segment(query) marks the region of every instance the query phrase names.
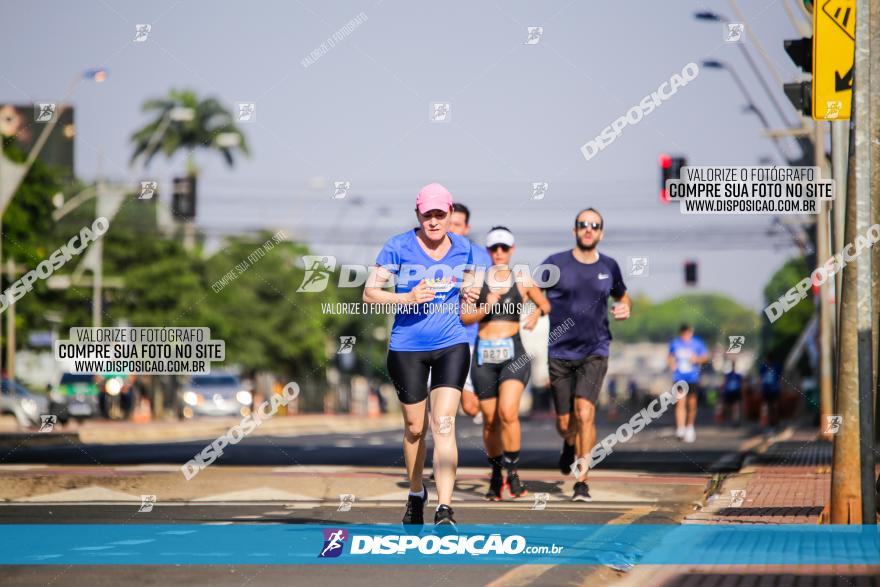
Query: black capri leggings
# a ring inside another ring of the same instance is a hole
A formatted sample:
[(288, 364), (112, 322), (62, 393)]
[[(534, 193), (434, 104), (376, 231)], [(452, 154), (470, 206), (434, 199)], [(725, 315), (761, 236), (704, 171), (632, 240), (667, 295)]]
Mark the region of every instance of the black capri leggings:
[(429, 351), (400, 351), (388, 350), (387, 365), (390, 378), (396, 389), (400, 401), (405, 404), (416, 404), (426, 399), (428, 395), (428, 378), (430, 373), (431, 381), (431, 389), (442, 387), (451, 387), (462, 391), (470, 366), (470, 347), (465, 342), (448, 347)]

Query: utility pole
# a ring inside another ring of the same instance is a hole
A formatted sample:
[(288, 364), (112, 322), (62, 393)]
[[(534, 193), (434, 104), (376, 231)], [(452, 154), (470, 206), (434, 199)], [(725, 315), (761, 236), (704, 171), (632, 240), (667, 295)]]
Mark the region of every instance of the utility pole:
[[(10, 303), (7, 312), (7, 371), (9, 380), (14, 382), (15, 374), (15, 352), (16, 348), (15, 325), (15, 303)], [(10, 257), (7, 261), (7, 271), (9, 278), (9, 282), (13, 283), (15, 279), (15, 261)]]
[[(874, 396), (872, 334), (873, 313), (871, 283), (872, 252), (865, 252), (849, 263), (844, 270), (840, 317), (840, 365), (838, 371), (838, 414), (843, 417), (842, 425), (834, 440), (830, 512), (831, 524), (875, 524), (876, 520), (873, 441)], [(854, 242), (857, 236), (864, 238), (872, 218), (870, 193), (871, 169), (871, 115), (869, 100), (872, 87), (878, 80), (872, 79), (869, 47), (871, 30), (880, 35), (876, 8), (877, 0), (863, 0), (856, 3), (854, 78), (851, 117), (853, 128), (850, 141), (845, 236), (846, 242)]]
[[(870, 91), (870, 121), (871, 129), (870, 136), (875, 138), (870, 143), (871, 172), (870, 191), (874, 196), (871, 209), (871, 225), (880, 224), (880, 162), (880, 102), (880, 42), (880, 2), (874, 1), (870, 4), (871, 35), (869, 52), (875, 57), (870, 61), (871, 86)], [(874, 424), (875, 434), (874, 438), (875, 448), (880, 446), (880, 379), (877, 374), (880, 369), (880, 341), (877, 336), (880, 331), (880, 254), (875, 254), (872, 264), (872, 301), (873, 307), (872, 344), (875, 351), (873, 375), (874, 379)], [(877, 491), (880, 492), (880, 478), (878, 478)]]
[[(849, 139), (849, 121), (831, 121), (831, 139), (832, 171), (835, 193), (832, 205), (832, 236), (833, 254), (839, 253), (843, 248), (845, 243), (844, 236), (844, 225), (845, 221), (848, 153)], [(838, 272), (835, 276), (835, 299), (837, 310), (836, 322), (839, 326), (839, 313), (842, 278), (842, 272)]]
[[(833, 329), (833, 308), (831, 304), (831, 285), (827, 280), (819, 287), (819, 348), (820, 352), (819, 363), (820, 425), (824, 431), (824, 424), (833, 411), (832, 333)], [(830, 256), (829, 205), (823, 201), (819, 205), (819, 213), (816, 218), (816, 265), (821, 266)], [(818, 120), (814, 124), (814, 163), (823, 178), (828, 177), (828, 168), (825, 153), (825, 136), (823, 122)]]

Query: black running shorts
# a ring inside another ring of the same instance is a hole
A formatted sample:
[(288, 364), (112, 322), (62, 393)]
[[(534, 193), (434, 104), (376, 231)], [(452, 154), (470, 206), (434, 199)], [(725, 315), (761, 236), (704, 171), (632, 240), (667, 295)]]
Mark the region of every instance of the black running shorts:
[(400, 351), (388, 350), (387, 365), (390, 378), (396, 389), (400, 401), (405, 404), (416, 404), (426, 399), (428, 395), (428, 385), (429, 373), (431, 380), (431, 389), (442, 387), (451, 387), (461, 391), (468, 374), (470, 363), (470, 349), (468, 343), (461, 343), (449, 347), (428, 351)]
[(478, 399), (483, 400), (497, 398), (501, 382), (511, 379), (519, 381), (526, 385), (530, 376), (530, 358), (525, 351), (518, 333), (513, 337), (514, 349), (513, 357), (502, 363), (485, 363), (479, 366), (476, 345), (471, 361), (471, 376)]
[(607, 370), (608, 358), (604, 356), (590, 355), (579, 360), (549, 359), (549, 372), (552, 391), (557, 415), (569, 414), (572, 410), (575, 397), (583, 397), (595, 405)]

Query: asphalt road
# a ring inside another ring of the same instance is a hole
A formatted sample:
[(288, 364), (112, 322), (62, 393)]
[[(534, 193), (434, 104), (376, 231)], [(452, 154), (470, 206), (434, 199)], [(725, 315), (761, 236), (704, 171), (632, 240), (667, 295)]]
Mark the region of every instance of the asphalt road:
[[(398, 523), (402, 514), (407, 484), (403, 477), (399, 430), (379, 433), (249, 437), (226, 450), (222, 458), (191, 481), (184, 480), (178, 468), (211, 441), (114, 445), (68, 443), (58, 446), (21, 445), (0, 448), (0, 498), (0, 534), (5, 542), (15, 537), (3, 528), (11, 524), (317, 524)], [(692, 510), (715, 471), (737, 469), (752, 436), (751, 432), (710, 426), (698, 429), (698, 442), (686, 446), (674, 438), (669, 417), (655, 423), (618, 449), (591, 476), (592, 504), (569, 502), (572, 479), (555, 469), (560, 444), (551, 419), (524, 421), (521, 474), (532, 493), (521, 500), (490, 503), (482, 499), (486, 483), (486, 467), (479, 426), (459, 418), (460, 471), (454, 502), (457, 521), (469, 524), (593, 524), (676, 523)], [(626, 573), (604, 566), (541, 565), (409, 566), (306, 565), (145, 565), (50, 565), (4, 566), (0, 575), (1, 585), (159, 585), (178, 584), (221, 586), (300, 584), (388, 586), (393, 583), (427, 586), (611, 584)], [(340, 512), (338, 494), (357, 493), (355, 506)], [(158, 495), (153, 511), (139, 512), (141, 494)], [(619, 423), (600, 422), (599, 437), (612, 432)], [(536, 508), (535, 493), (548, 493), (546, 508)]]
[[(386, 431), (364, 434), (342, 434), (289, 436), (251, 435), (235, 445), (227, 446), (215, 465), (246, 465), (279, 466), (288, 465), (399, 466), (401, 455), (401, 431)], [(668, 413), (624, 444), (618, 444), (602, 464), (604, 468), (676, 473), (719, 472), (739, 470), (743, 455), (741, 443), (754, 436), (754, 431), (706, 426), (700, 429), (699, 441), (688, 446), (674, 438), (672, 415)], [(18, 464), (31, 463), (95, 465), (166, 463), (185, 463), (213, 440), (116, 444), (84, 444), (74, 441), (47, 446), (34, 436), (34, 441), (25, 440), (12, 446), (0, 446), (0, 463)], [(523, 421), (522, 468), (555, 468), (561, 445), (551, 418)], [(457, 421), (460, 467), (484, 467), (486, 462), (481, 436), (481, 428), (461, 416)], [(598, 438), (612, 433), (621, 422), (608, 422), (599, 417)], [(428, 450), (428, 463), (432, 457)]]

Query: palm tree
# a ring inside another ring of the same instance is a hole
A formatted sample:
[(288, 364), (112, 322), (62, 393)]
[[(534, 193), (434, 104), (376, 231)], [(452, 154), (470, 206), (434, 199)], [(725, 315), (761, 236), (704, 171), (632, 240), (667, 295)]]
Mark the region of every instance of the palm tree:
[(237, 150), (249, 157), (249, 152), (244, 136), (235, 124), (232, 114), (215, 98), (208, 98), (200, 101), (193, 91), (172, 89), (166, 98), (152, 99), (145, 102), (142, 108), (143, 112), (156, 112), (156, 119), (134, 133), (131, 138), (134, 148), (130, 163), (131, 165), (141, 156), (146, 168), (157, 153), (162, 152), (169, 159), (182, 150), (187, 153), (187, 174), (194, 177), (198, 172), (194, 156), (196, 149), (218, 150), (230, 167), (235, 163), (234, 155)]

